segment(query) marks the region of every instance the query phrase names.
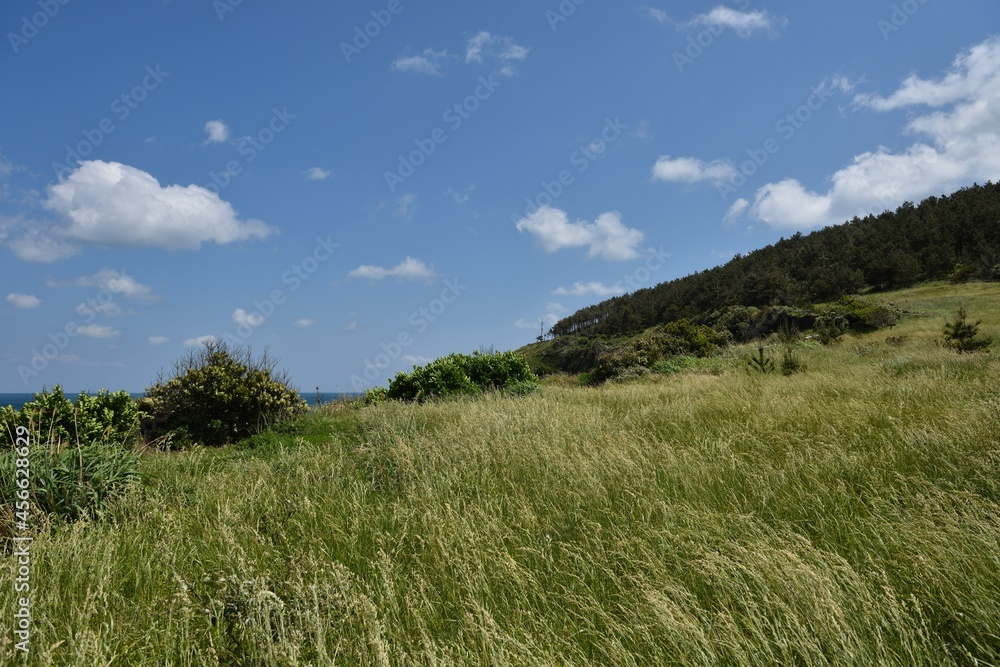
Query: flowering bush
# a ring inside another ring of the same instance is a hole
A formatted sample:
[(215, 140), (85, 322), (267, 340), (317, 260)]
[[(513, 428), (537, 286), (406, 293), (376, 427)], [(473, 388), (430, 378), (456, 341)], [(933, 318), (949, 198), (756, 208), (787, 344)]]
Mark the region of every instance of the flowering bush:
[(256, 360), (249, 349), (235, 349), (222, 342), (209, 342), (175, 364), (173, 377), (168, 380), (161, 378), (147, 390), (141, 405), (150, 414), (144, 425), (145, 436), (169, 447), (196, 443), (209, 446), (215, 446), (238, 441), (280, 423), (292, 420), (306, 411), (307, 405), (285, 375), (275, 373), (275, 363), (266, 353)]

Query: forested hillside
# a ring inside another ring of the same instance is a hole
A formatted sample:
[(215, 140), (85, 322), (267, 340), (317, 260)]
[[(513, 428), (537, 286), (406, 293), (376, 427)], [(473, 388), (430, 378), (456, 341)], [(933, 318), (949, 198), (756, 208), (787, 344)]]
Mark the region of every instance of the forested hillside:
[(805, 235), (800, 233), (744, 256), (739, 255), (724, 265), (593, 305), (557, 322), (549, 332), (553, 335), (614, 336), (634, 334), (653, 326), (686, 318), (693, 318), (734, 305), (762, 307), (773, 305), (799, 306), (832, 300), (844, 295), (903, 288), (925, 280), (1000, 280), (1000, 184), (989, 183), (965, 188), (949, 196), (927, 198), (917, 206), (908, 202), (894, 212), (859, 218)]

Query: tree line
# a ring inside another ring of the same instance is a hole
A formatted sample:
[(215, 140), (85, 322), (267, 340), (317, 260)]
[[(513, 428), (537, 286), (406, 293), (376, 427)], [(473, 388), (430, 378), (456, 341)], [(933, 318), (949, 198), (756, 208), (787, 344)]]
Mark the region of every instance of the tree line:
[(1000, 280), (1000, 184), (990, 183), (963, 188), (949, 196), (929, 197), (917, 205), (907, 201), (895, 211), (858, 218), (804, 235), (800, 233), (744, 255), (737, 255), (726, 264), (589, 306), (557, 322), (550, 330), (551, 336), (631, 335), (656, 325), (698, 316), (731, 306), (802, 306), (829, 301), (851, 294), (899, 289), (927, 280)]

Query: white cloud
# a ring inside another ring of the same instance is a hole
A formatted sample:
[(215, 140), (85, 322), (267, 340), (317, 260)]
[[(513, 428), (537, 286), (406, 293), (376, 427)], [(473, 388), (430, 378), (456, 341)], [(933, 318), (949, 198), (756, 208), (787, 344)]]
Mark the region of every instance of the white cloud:
[(432, 49), (426, 49), (422, 54), (411, 56), (398, 58), (392, 62), (391, 68), (397, 71), (404, 72), (410, 72), (435, 76), (441, 76), (440, 66), (449, 59), (448, 51), (435, 51)]
[(894, 209), (907, 200), (914, 201), (955, 190), (961, 186), (1000, 179), (1000, 38), (991, 38), (957, 57), (946, 74), (938, 79), (924, 79), (911, 74), (894, 93), (886, 97), (872, 94), (855, 96), (855, 106), (883, 113), (904, 110), (909, 114), (903, 131), (920, 139), (898, 153), (883, 147), (855, 156), (850, 164), (832, 174), (830, 187), (824, 192), (809, 191), (798, 179), (790, 178), (765, 185), (757, 191), (750, 214), (777, 230), (805, 229), (842, 222), (854, 216)]
[(0, 150), (0, 178), (6, 178), (10, 176), (13, 171), (13, 165), (7, 157)]
[(509, 36), (497, 36), (485, 31), (481, 31), (467, 41), (465, 63), (482, 63), (486, 59), (499, 61), (501, 65), (500, 73), (506, 76), (517, 74), (512, 62), (525, 60), (530, 52), (530, 48), (519, 45)]
[(148, 339), (148, 343), (151, 345), (157, 346), (165, 344), (171, 340), (167, 337), (161, 336), (150, 336)]
[(107, 339), (117, 337), (121, 333), (111, 327), (94, 324), (81, 326), (76, 329), (78, 334), (86, 337), (102, 339)]
[(623, 295), (627, 291), (617, 284), (609, 286), (597, 281), (585, 282), (579, 281), (574, 283), (572, 288), (560, 287), (553, 291), (553, 294), (567, 296), (582, 296), (593, 295), (602, 297), (611, 296)]
[(378, 266), (362, 265), (350, 272), (348, 277), (376, 280), (393, 277), (405, 280), (418, 280), (431, 281), (437, 274), (433, 269), (422, 261), (407, 256), (400, 264), (390, 269)]
[(412, 214), (415, 209), (416, 210), (418, 197), (416, 194), (407, 194), (400, 197), (395, 200), (396, 210), (395, 216), (398, 218), (405, 218)]
[(77, 254), (81, 245), (94, 245), (117, 248), (156, 247), (172, 250), (193, 250), (208, 242), (224, 244), (267, 237), (277, 231), (258, 220), (239, 221), (232, 206), (214, 193), (199, 186), (161, 185), (153, 176), (136, 168), (116, 162), (86, 161), (64, 179), (48, 188), (48, 198), (41, 204), (58, 219), (50, 224), (22, 224), (19, 236), (10, 241), (11, 248), (20, 258), (28, 261), (51, 262)]
[(36, 308), (41, 304), (41, 300), (36, 295), (11, 293), (6, 296), (6, 301), (16, 308), (21, 309), (28, 310)]
[(405, 355), (401, 358), (408, 363), (415, 365), (425, 365), (434, 360), (423, 356), (412, 355)]
[(522, 318), (514, 322), (514, 326), (520, 329), (537, 331), (541, 328), (545, 331), (551, 329), (553, 325), (561, 319), (557, 314), (551, 312), (533, 321), (526, 320)]
[(310, 319), (306, 318), (303, 318), (296, 320), (295, 325), (301, 328), (305, 328), (313, 326), (316, 324), (315, 320)]
[(620, 214), (616, 212), (610, 212), (600, 215), (594, 223), (583, 221), (571, 222), (564, 211), (548, 206), (544, 206), (516, 223), (517, 230), (527, 232), (534, 236), (546, 252), (552, 253), (564, 248), (589, 246), (588, 258), (600, 257), (609, 261), (620, 261), (637, 258), (639, 254), (636, 248), (645, 237), (641, 231), (629, 228), (622, 224)]
[(736, 176), (736, 169), (729, 161), (717, 160), (707, 163), (697, 158), (687, 157), (672, 158), (668, 156), (661, 156), (654, 165), (652, 171), (652, 180), (657, 181), (695, 183), (707, 181), (720, 182), (728, 181)]
[(665, 24), (670, 22), (669, 16), (662, 10), (655, 8), (645, 6), (640, 8), (640, 11), (643, 16), (661, 24)]
[(736, 200), (726, 213), (724, 219), (727, 222), (732, 222), (738, 219), (746, 210), (750, 206), (750, 202), (746, 198), (741, 198)]
[(123, 312), (120, 306), (112, 301), (102, 303), (91, 300), (89, 303), (80, 303), (74, 308), (74, 312), (83, 317), (91, 316), (96, 313), (111, 317), (121, 316)]
[(218, 340), (215, 336), (208, 335), (192, 338), (184, 340), (184, 346), (189, 347), (200, 347), (210, 343), (214, 343)]
[(731, 29), (741, 37), (748, 37), (758, 30), (765, 30), (771, 32), (788, 24), (785, 18), (772, 17), (765, 11), (758, 10), (748, 11), (741, 11), (720, 5), (708, 12), (695, 16), (684, 25), (688, 27), (702, 26), (715, 29)]
[(211, 120), (205, 123), (204, 130), (208, 136), (205, 143), (224, 143), (229, 137), (230, 133), (229, 129), (222, 120)]
[(151, 301), (157, 298), (150, 287), (139, 282), (127, 274), (109, 268), (105, 268), (91, 275), (81, 277), (69, 282), (47, 281), (47, 285), (54, 288), (69, 287), (95, 287), (130, 298), (142, 301)]
[(237, 308), (232, 314), (231, 319), (232, 323), (237, 326), (246, 326), (252, 328), (256, 328), (264, 324), (265, 320), (264, 316), (258, 313), (249, 313), (241, 308)]
[(332, 176), (333, 172), (317, 166), (304, 171), (303, 174), (307, 180), (324, 180)]

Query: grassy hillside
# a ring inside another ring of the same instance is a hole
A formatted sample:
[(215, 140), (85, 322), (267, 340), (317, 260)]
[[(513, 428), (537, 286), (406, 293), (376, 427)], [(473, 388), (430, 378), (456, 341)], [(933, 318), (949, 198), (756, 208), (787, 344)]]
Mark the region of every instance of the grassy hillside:
[[(988, 334), (1000, 337), (1000, 284), (928, 285), (891, 296), (912, 314), (892, 330), (846, 340), (835, 347), (800, 347), (807, 371), (789, 377), (750, 375), (744, 368), (749, 346), (691, 363), (678, 373), (592, 389), (551, 382), (534, 395), (413, 405), (339, 406), (311, 413), (292, 432), (259, 436), (245, 445), (144, 456), (145, 484), (98, 521), (42, 531), (34, 543), (32, 664), (119, 665), (504, 665), (945, 665), (1000, 664), (1000, 353), (960, 356), (936, 345), (945, 319), (963, 304)], [(11, 568), (0, 571), (0, 608), (14, 609)], [(10, 632), (0, 638), (0, 664), (16, 664)]]

